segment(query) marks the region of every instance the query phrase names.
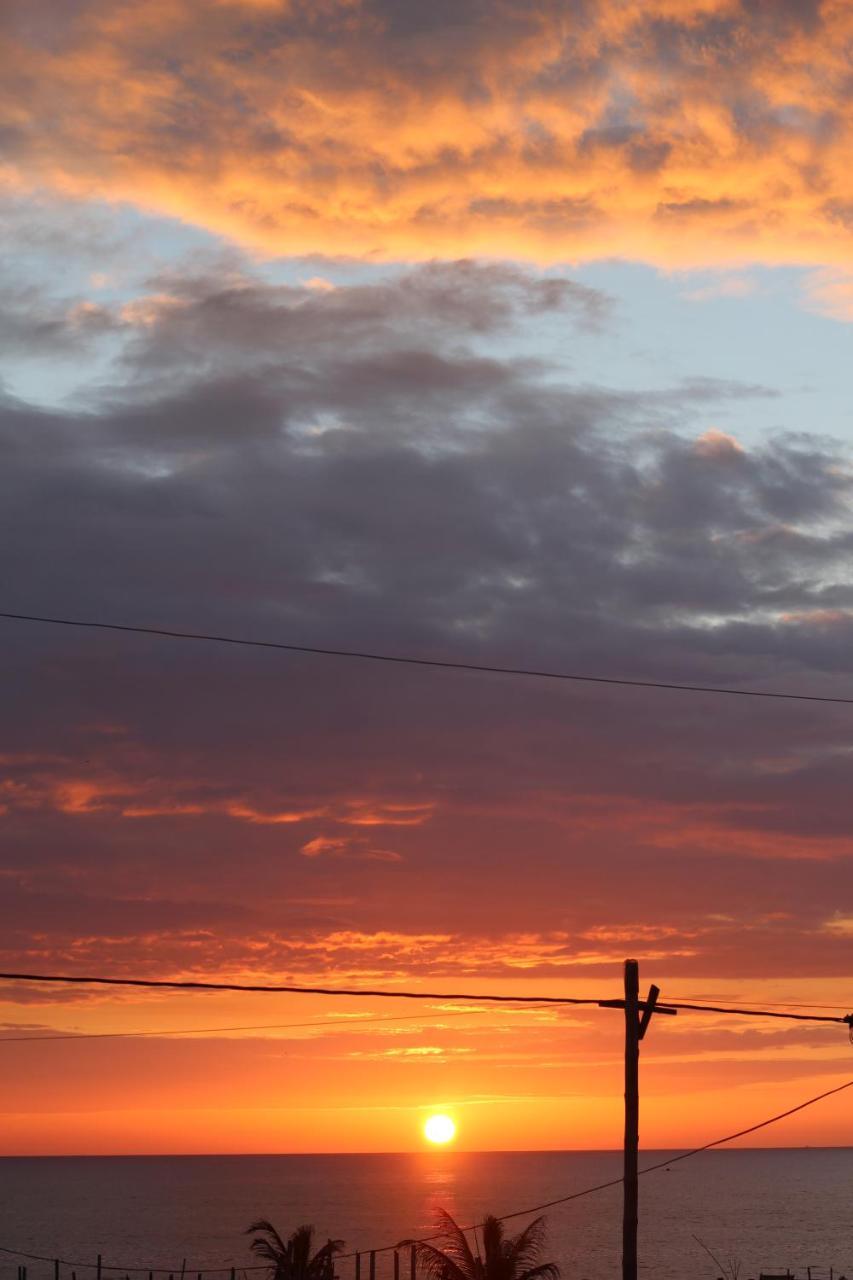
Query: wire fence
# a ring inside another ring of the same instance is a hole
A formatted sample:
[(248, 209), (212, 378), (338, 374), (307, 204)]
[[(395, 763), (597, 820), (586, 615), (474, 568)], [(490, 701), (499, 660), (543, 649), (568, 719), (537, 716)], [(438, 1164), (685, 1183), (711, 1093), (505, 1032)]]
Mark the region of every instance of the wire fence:
[[(116, 1264), (105, 1262), (100, 1254), (92, 1261), (75, 1261), (0, 1247), (0, 1252), (8, 1257), (27, 1260), (17, 1264), (17, 1280), (30, 1280), (29, 1263), (45, 1264), (33, 1270), (33, 1280), (38, 1276), (38, 1280), (76, 1280), (79, 1271), (89, 1280), (94, 1272), (94, 1280), (128, 1280), (132, 1277), (145, 1276), (152, 1280), (158, 1275), (172, 1280), (205, 1280), (209, 1277), (227, 1275), (232, 1280), (242, 1280), (250, 1274), (261, 1272), (273, 1274), (275, 1265), (250, 1263), (213, 1266), (188, 1266), (185, 1260), (179, 1265), (165, 1266)], [(414, 1244), (400, 1245), (371, 1250), (356, 1251), (335, 1256), (335, 1280), (345, 1280), (339, 1269), (339, 1263), (350, 1263), (343, 1269), (351, 1280), (378, 1280), (378, 1272), (382, 1270), (382, 1280), (415, 1280), (417, 1269), (416, 1249)], [(377, 1259), (387, 1258), (386, 1265), (379, 1269)]]

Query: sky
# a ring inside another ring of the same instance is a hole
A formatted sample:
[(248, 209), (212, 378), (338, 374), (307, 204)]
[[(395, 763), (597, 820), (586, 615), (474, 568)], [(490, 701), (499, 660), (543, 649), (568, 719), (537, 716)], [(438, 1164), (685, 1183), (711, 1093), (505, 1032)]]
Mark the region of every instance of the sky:
[[(189, 0), (7, 0), (0, 14), (0, 574), (2, 610), (639, 680), (853, 697), (850, 359), (853, 286), (852, 6), (839, 0), (212, 0), (203, 11)], [(853, 1008), (853, 830), (849, 800), (853, 708), (414, 668), (0, 620), (4, 683), (0, 768), (4, 971), (385, 987), (439, 993), (424, 1004), (291, 996), (189, 995), (1, 984), (2, 1153), (412, 1150), (432, 1109), (449, 1112), (467, 1149), (619, 1147), (622, 1136), (622, 1016), (599, 1008), (463, 1009), (441, 993), (618, 996), (626, 955), (670, 997)], [(853, 1063), (845, 1027), (685, 1014), (655, 1020), (643, 1047), (642, 1144), (678, 1147), (711, 1140), (844, 1081)], [(853, 1110), (843, 1094), (752, 1139), (778, 1145), (853, 1144)], [(48, 1034), (158, 1033), (154, 1036), (43, 1042)]]

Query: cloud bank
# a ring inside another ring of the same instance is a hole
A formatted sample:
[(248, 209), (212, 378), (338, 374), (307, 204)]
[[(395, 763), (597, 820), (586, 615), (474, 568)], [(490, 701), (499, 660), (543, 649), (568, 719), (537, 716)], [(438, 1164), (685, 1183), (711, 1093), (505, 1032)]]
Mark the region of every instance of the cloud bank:
[(853, 16), (845, 0), (603, 0), (541, 0), (523, 5), (505, 0), (421, 4), (418, 0), (225, 0), (206, 6), (204, 23), (190, 0), (11, 0), (2, 16), (4, 177), (12, 189), (42, 185), (63, 195), (108, 198), (175, 215), (272, 254), (318, 253), (402, 258), (486, 254), (545, 261), (627, 256), (672, 266), (751, 260), (850, 265), (853, 221), (849, 63)]
[[(90, 386), (76, 408), (45, 410), (7, 396), (0, 404), (0, 569), (8, 608), (191, 629), (313, 644), (671, 681), (832, 693), (844, 688), (853, 629), (849, 512), (853, 475), (845, 452), (816, 436), (785, 436), (749, 449), (737, 439), (737, 418), (764, 388), (699, 378), (636, 393), (600, 389), (512, 351), (510, 338), (534, 317), (560, 314), (569, 342), (603, 323), (609, 300), (571, 281), (465, 261), (409, 268), (364, 286), (275, 286), (244, 270), (170, 272), (129, 302), (104, 305), (97, 326), (80, 328), (75, 300), (59, 311), (33, 296), (6, 299), (33, 349), (114, 342), (113, 377)], [(15, 906), (1, 948), (16, 963), (91, 966), (108, 946), (111, 969), (441, 977), (609, 973), (628, 946), (669, 974), (840, 974), (846, 972), (853, 828), (846, 803), (850, 718), (844, 709), (478, 677), (3, 623), (6, 662), (16, 671), (0, 728), (4, 886)]]

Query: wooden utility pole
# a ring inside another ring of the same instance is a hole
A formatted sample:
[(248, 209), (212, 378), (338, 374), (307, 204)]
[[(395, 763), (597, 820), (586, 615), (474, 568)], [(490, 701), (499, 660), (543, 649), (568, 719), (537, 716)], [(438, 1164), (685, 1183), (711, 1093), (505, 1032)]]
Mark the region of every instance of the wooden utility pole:
[(607, 1000), (598, 1002), (601, 1007), (624, 1008), (625, 1020), (625, 1114), (624, 1135), (622, 1269), (623, 1280), (637, 1280), (638, 1174), (639, 1116), (639, 1042), (645, 1037), (653, 1012), (675, 1016), (678, 1010), (657, 1003), (661, 991), (654, 985), (650, 986), (648, 997), (643, 1002), (639, 998), (639, 969), (637, 960), (628, 959), (624, 964), (624, 1000)]
[(623, 1174), (624, 1187), (622, 1247), (622, 1280), (637, 1280), (638, 1180), (639, 1108), (639, 969), (637, 960), (627, 959), (624, 965), (625, 1065), (624, 1155)]

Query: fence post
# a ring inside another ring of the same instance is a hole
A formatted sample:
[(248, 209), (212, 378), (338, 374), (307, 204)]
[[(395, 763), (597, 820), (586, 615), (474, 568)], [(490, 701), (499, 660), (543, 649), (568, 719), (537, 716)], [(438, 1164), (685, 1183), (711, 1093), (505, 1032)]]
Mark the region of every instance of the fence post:
[(97, 1256), (96, 1272), (96, 1276), (97, 1280), (102, 1280), (102, 1255), (99, 1253)]
[(395, 1248), (393, 1258), (393, 1280), (400, 1280), (399, 1253)]
[(59, 1260), (55, 1258), (54, 1263), (54, 1280), (59, 1280), (60, 1271), (60, 1267)]
[(361, 1257), (359, 1252), (355, 1252), (355, 1280), (360, 1280), (361, 1272)]
[(416, 1280), (416, 1249), (413, 1244), (410, 1248), (410, 1280)]
[(369, 1280), (376, 1280), (376, 1256), (375, 1251), (371, 1250), (369, 1257)]

